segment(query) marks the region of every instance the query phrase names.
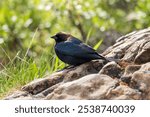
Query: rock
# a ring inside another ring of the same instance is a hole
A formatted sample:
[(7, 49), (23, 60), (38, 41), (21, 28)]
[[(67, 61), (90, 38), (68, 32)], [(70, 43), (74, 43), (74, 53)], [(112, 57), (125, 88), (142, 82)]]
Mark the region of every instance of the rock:
[(94, 60), (90, 62), (83, 64), (79, 66), (68, 68), (56, 72), (44, 78), (37, 79), (29, 83), (22, 87), (21, 91), (17, 91), (10, 95), (4, 99), (44, 99), (48, 100), (53, 99), (107, 99), (137, 99), (135, 100), (143, 99), (150, 99), (150, 28), (142, 30), (133, 32), (119, 38), (114, 45), (109, 48), (102, 54), (107, 57), (112, 61), (106, 62), (102, 60)]
[(37, 94), (42, 91), (62, 81), (63, 81), (63, 76), (58, 77), (56, 74), (57, 77), (53, 77), (53, 75), (51, 78), (47, 77), (43, 79), (44, 78), (37, 79), (22, 87), (22, 91), (26, 91), (32, 94)]
[(122, 68), (115, 62), (114, 61), (107, 63), (100, 71), (99, 73), (101, 74), (105, 74), (111, 77), (112, 78), (118, 78), (119, 79), (120, 78), (122, 73)]
[[(150, 42), (148, 42), (148, 40), (149, 39), (145, 40), (145, 42), (140, 49), (140, 51), (137, 56), (136, 56), (134, 61), (136, 62), (134, 63), (142, 63), (149, 62), (150, 60), (150, 54), (149, 56), (150, 52)], [(149, 38), (150, 38), (149, 36), (148, 39)]]
[(130, 86), (131, 87), (134, 89), (136, 89), (140, 91), (141, 93), (142, 91), (142, 99), (150, 99), (150, 62), (147, 63), (142, 65), (140, 69), (137, 71), (133, 73), (131, 81)]
[(104, 55), (108, 57), (120, 59), (130, 62), (135, 62), (137, 64), (145, 63), (150, 61), (150, 54), (149, 56), (150, 50), (150, 28), (146, 29), (140, 31), (136, 31), (121, 37), (122, 38), (119, 38), (115, 44), (107, 49), (103, 54)]
[(99, 72), (99, 71), (104, 65), (105, 63), (106, 65), (105, 61), (99, 60), (94, 60), (96, 61), (91, 61), (91, 62), (80, 65), (80, 66), (67, 69), (57, 72), (43, 79), (44, 78), (37, 79), (22, 87), (22, 90), (25, 91), (26, 91), (35, 95), (36, 94), (40, 93), (42, 91), (47, 90), (47, 88), (51, 87), (63, 81), (64, 82), (72, 81), (78, 79), (83, 76), (93, 73), (95, 73)]
[(134, 72), (140, 69), (141, 65), (128, 65), (125, 69), (124, 73), (121, 77), (121, 80), (126, 83), (129, 84), (131, 80), (132, 76)]
[(57, 88), (50, 94), (44, 99), (105, 99), (107, 96), (108, 91), (115, 87), (118, 82), (117, 80), (114, 80), (110, 77), (106, 75), (95, 74), (91, 74), (83, 77), (77, 80), (63, 84), (64, 85), (61, 85)]
[(20, 91), (15, 91), (13, 94), (5, 98), (6, 100), (15, 99), (34, 99), (31, 97), (33, 96), (29, 94), (31, 93)]
[(140, 92), (125, 85), (119, 85), (119, 86), (111, 90), (107, 96), (106, 100), (107, 99), (113, 99), (117, 100), (116, 99), (126, 100), (137, 99), (135, 100), (142, 99), (141, 96), (141, 92)]

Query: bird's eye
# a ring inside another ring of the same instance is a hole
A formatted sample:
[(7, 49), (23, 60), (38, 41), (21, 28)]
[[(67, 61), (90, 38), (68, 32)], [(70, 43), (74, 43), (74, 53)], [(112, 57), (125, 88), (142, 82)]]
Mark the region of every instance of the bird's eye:
[(55, 40), (58, 40), (58, 38), (59, 37), (55, 36)]

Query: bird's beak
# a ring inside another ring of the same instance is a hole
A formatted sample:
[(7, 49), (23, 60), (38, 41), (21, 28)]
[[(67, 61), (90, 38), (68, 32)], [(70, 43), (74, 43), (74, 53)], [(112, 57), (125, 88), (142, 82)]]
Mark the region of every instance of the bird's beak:
[(56, 38), (55, 34), (54, 36), (51, 36), (51, 38), (55, 39)]

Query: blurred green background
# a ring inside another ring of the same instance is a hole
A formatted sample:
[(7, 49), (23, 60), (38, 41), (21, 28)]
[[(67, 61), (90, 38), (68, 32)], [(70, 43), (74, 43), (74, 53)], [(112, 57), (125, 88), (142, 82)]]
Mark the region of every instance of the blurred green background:
[[(107, 47), (113, 44), (117, 38), (124, 34), (128, 33), (132, 31), (149, 27), (150, 23), (150, 0), (0, 0), (0, 71), (0, 93), (6, 92), (14, 87), (18, 84), (22, 85), (32, 80), (36, 77), (42, 77), (47, 71), (52, 72), (57, 70), (61, 66), (65, 66), (58, 59), (55, 55), (53, 50), (54, 42), (50, 37), (56, 33), (62, 31), (70, 33), (75, 36), (79, 38), (84, 42), (87, 43), (93, 47), (101, 40), (103, 41), (100, 48), (96, 51), (100, 52), (104, 51)], [(27, 75), (30, 77), (25, 81)], [(17, 77), (19, 79), (16, 81)]]

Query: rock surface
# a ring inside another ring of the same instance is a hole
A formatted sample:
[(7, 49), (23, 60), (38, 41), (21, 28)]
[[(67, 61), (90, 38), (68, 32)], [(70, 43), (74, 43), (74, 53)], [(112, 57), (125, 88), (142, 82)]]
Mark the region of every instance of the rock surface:
[(101, 60), (95, 60), (81, 65), (73, 68), (65, 69), (61, 71), (54, 73), (50, 75), (45, 78), (40, 78), (27, 84), (21, 88), (19, 92), (18, 90), (4, 99), (44, 99), (48, 100), (61, 99), (61, 100), (68, 99), (96, 99), (94, 100), (105, 99), (150, 99), (150, 28), (142, 30), (133, 32), (119, 38), (114, 45), (108, 48), (103, 54), (105, 56), (112, 59), (112, 61), (107, 63)]

